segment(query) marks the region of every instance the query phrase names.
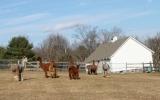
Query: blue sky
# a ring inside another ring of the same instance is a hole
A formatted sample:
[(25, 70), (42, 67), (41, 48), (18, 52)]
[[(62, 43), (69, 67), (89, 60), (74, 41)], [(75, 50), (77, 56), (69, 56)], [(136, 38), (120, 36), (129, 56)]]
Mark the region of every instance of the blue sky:
[(73, 32), (70, 30), (73, 30), (75, 25), (81, 24), (85, 24), (94, 26), (98, 26), (99, 28), (103, 28), (110, 29), (115, 26), (120, 27), (126, 35), (137, 35), (140, 37), (146, 38), (149, 36), (154, 36), (158, 32), (160, 32), (160, 20), (159, 22), (160, 14), (160, 0), (1, 0), (0, 3), (0, 45), (6, 46), (9, 40), (14, 36), (23, 35), (27, 36), (32, 43), (36, 46), (42, 42), (49, 34), (58, 32), (67, 37), (68, 39), (73, 40)]

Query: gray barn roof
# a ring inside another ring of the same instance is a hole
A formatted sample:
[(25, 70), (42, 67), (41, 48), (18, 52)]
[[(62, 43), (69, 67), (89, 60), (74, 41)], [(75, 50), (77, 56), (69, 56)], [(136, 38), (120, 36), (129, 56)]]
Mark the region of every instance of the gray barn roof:
[(110, 42), (102, 44), (97, 48), (96, 49), (86, 60), (85, 58), (85, 62), (90, 62), (94, 60), (99, 60), (103, 59), (107, 57), (108, 58), (110, 58), (117, 49), (118, 51), (118, 48), (130, 37), (124, 37), (126, 38), (118, 39), (118, 40), (114, 42)]

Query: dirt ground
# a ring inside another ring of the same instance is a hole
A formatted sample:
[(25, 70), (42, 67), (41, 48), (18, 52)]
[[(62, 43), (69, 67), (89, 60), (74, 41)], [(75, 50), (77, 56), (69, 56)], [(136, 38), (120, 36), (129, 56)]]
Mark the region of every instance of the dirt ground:
[(80, 75), (81, 79), (79, 80), (69, 80), (68, 76), (69, 75), (65, 72), (58, 73), (60, 77), (55, 79), (51, 79), (51, 78), (46, 79), (43, 72), (39, 71), (26, 71), (24, 74), (24, 79), (26, 79), (22, 82), (15, 81), (13, 78), (13, 74), (9, 71), (2, 71), (1, 69), (0, 74), (0, 100), (160, 100), (160, 73), (150, 73), (142, 74), (144, 73), (132, 74), (112, 74), (111, 77), (107, 78), (102, 77), (102, 75), (86, 75), (85, 73), (81, 73)]

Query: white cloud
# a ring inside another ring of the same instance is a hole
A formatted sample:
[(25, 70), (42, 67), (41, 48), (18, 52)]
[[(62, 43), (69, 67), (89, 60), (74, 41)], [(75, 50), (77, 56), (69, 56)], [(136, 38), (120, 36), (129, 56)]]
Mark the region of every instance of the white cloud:
[(75, 20), (71, 21), (61, 22), (57, 24), (54, 26), (54, 30), (60, 30), (69, 29), (75, 27), (76, 25), (83, 24), (83, 22)]
[(23, 0), (19, 1), (10, 2), (10, 4), (5, 4), (0, 6), (0, 10), (1, 8), (3, 12), (4, 9), (12, 9), (18, 6), (21, 6), (30, 2), (30, 0), (26, 0), (25, 2), (24, 0), (22, 1)]
[(55, 31), (60, 31), (73, 28), (78, 25), (83, 24), (87, 24), (88, 17), (84, 16), (77, 15), (75, 16), (67, 16), (60, 18), (55, 19), (56, 21), (57, 22), (53, 21), (53, 23), (51, 20), (51, 23), (44, 25), (46, 31), (52, 32)]
[[(103, 13), (88, 15), (80, 15), (68, 16), (64, 16), (60, 18), (49, 18), (50, 14), (44, 13), (39, 13), (25, 16), (17, 18), (10, 19), (8, 20), (7, 18), (7, 21), (5, 25), (7, 25), (11, 26), (4, 29), (1, 28), (0, 33), (5, 33), (26, 32), (30, 31), (30, 32), (34, 31), (49, 32), (62, 31), (68, 29), (74, 28), (76, 25), (83, 24), (93, 24), (98, 23), (105, 22), (105, 24), (110, 24), (123, 22), (123, 21), (132, 19), (141, 17), (146, 16), (152, 13), (147, 11), (143, 12), (135, 12), (133, 13), (125, 11), (115, 11), (117, 12), (107, 13)], [(47, 20), (44, 22), (39, 24), (33, 23), (31, 23), (38, 20)]]
[(152, 13), (147, 11), (143, 12), (136, 12), (132, 13), (128, 12), (123, 12), (119, 11), (121, 12), (105, 13), (98, 14), (92, 15), (83, 15), (79, 16), (81, 15), (75, 16), (66, 16), (62, 18), (58, 19), (54, 19), (59, 21), (55, 22), (57, 23), (52, 24), (52, 23), (47, 25), (46, 28), (47, 31), (59, 31), (72, 28), (76, 26), (76, 25), (83, 24), (91, 24), (95, 23), (104, 22), (105, 20), (106, 24), (109, 23), (118, 23), (123, 21), (132, 19), (141, 17), (146, 16)]
[[(113, 16), (109, 16), (111, 17), (107, 19), (106, 24), (118, 24), (124, 22), (122, 21), (130, 20), (134, 20), (136, 18), (143, 18), (144, 16), (148, 16), (153, 13), (149, 11), (144, 11), (142, 12), (121, 12), (113, 14), (111, 15)], [(105, 16), (104, 17), (105, 19)]]
[(44, 30), (43, 31), (43, 26), (38, 24), (34, 24), (32, 25), (24, 25), (12, 27), (6, 28), (4, 28), (0, 30), (0, 34), (12, 34), (19, 33), (17, 34), (21, 33), (20, 34), (26, 33), (30, 33), (31, 34), (35, 32), (35, 31), (39, 31), (43, 32)]
[(50, 15), (47, 13), (35, 13), (37, 14), (33, 14), (19, 17), (13, 18), (7, 19), (9, 18), (0, 20), (1, 23), (4, 23), (3, 26), (13, 26), (27, 23), (30, 23), (34, 21), (40, 20), (44, 18), (44, 19)]
[(23, 7), (23, 6), (28, 4), (34, 0), (12, 0), (8, 3), (3, 3), (5, 4), (1, 3), (0, 6), (0, 15), (13, 13), (13, 12), (17, 11), (18, 6), (19, 7)]
[(130, 19), (141, 17), (146, 16), (152, 14), (152, 12), (148, 11), (142, 11), (144, 12), (140, 12), (128, 13), (124, 14), (124, 17), (123, 15), (124, 19), (122, 18), (124, 20), (125, 18), (125, 20)]
[(152, 13), (148, 11), (143, 11), (145, 12), (139, 12), (131, 14), (130, 15), (131, 17), (130, 18), (140, 17), (143, 16), (150, 15)]

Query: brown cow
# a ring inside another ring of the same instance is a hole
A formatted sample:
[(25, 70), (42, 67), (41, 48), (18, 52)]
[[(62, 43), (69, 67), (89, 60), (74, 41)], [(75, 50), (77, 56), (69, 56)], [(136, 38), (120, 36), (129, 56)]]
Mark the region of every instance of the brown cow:
[[(96, 65), (94, 60), (93, 59), (93, 64), (89, 65), (87, 65), (88, 72), (89, 76), (90, 74), (94, 74), (97, 75), (97, 65)], [(98, 61), (98, 63), (99, 63), (99, 62)]]
[(71, 79), (80, 79), (79, 74), (79, 65), (75, 64), (74, 63), (72, 56), (69, 56), (69, 63), (68, 67), (69, 77)]
[(45, 77), (48, 78), (49, 76), (48, 77), (48, 72), (49, 72), (52, 78), (57, 78), (58, 76), (57, 77), (56, 67), (57, 67), (54, 61), (50, 61), (49, 63), (42, 63), (42, 59), (43, 58), (39, 57), (37, 59), (39, 62), (40, 66), (43, 70), (45, 73)]

